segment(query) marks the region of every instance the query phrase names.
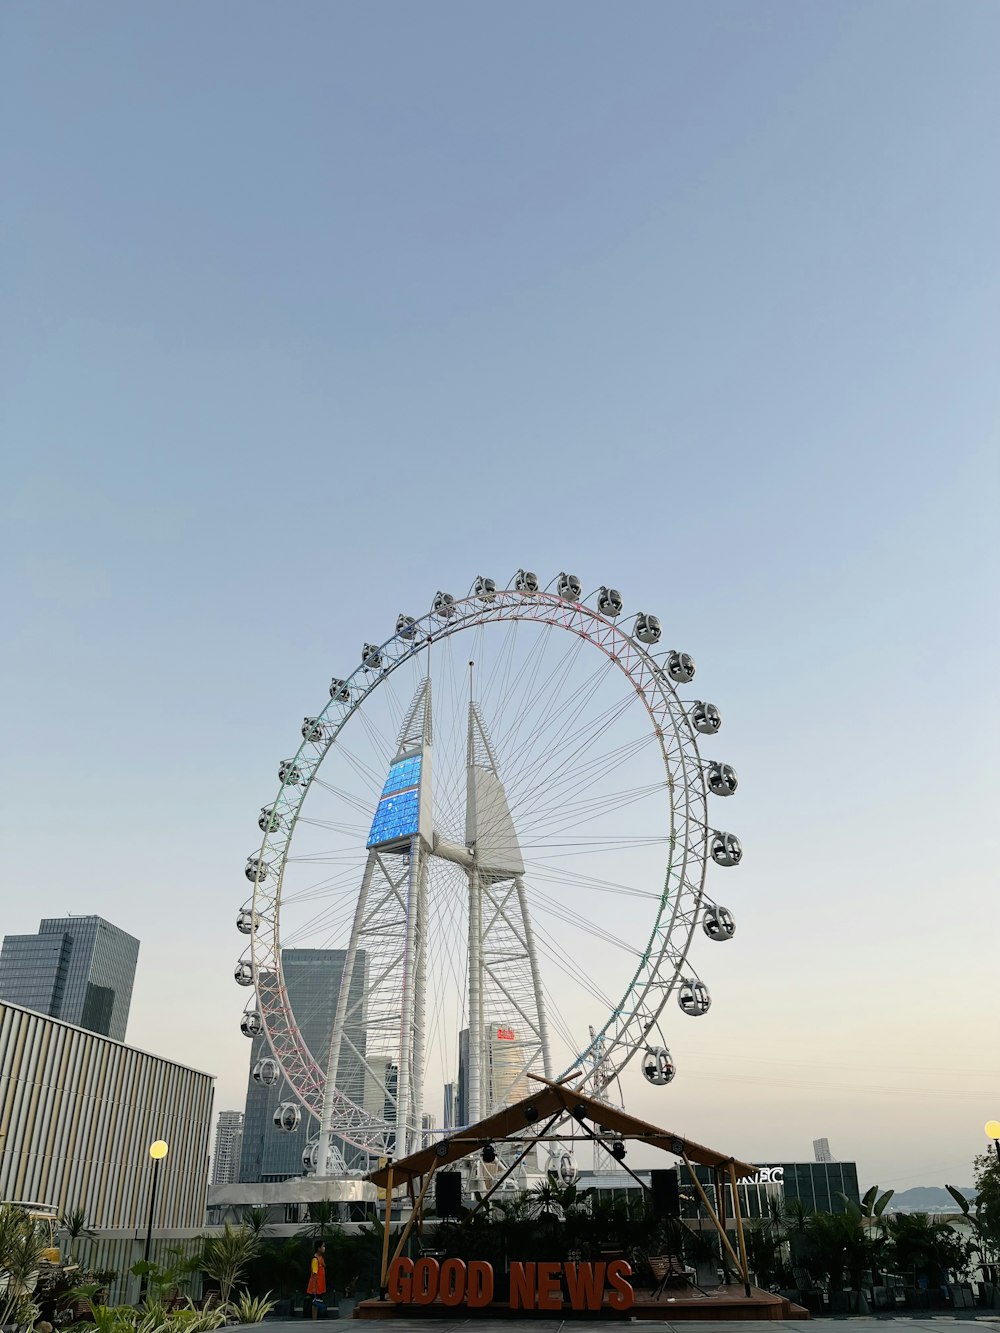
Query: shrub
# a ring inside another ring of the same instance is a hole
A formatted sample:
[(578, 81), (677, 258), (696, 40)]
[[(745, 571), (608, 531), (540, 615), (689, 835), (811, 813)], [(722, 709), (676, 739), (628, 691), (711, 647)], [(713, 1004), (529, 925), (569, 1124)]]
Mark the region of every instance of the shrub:
[(234, 1287), (240, 1279), (246, 1267), (256, 1255), (260, 1247), (260, 1237), (245, 1225), (235, 1228), (227, 1222), (221, 1235), (210, 1237), (205, 1241), (201, 1261), (202, 1270), (218, 1283), (220, 1303), (224, 1306), (228, 1304)]
[(260, 1323), (271, 1311), (275, 1305), (275, 1301), (271, 1299), (270, 1291), (265, 1297), (255, 1297), (243, 1292), (238, 1299), (230, 1304), (229, 1312), (237, 1317), (239, 1322), (243, 1324)]
[(24, 1209), (14, 1204), (0, 1204), (0, 1326), (10, 1324), (31, 1325), (37, 1316), (33, 1298), (39, 1269), (48, 1241), (41, 1228), (34, 1223)]

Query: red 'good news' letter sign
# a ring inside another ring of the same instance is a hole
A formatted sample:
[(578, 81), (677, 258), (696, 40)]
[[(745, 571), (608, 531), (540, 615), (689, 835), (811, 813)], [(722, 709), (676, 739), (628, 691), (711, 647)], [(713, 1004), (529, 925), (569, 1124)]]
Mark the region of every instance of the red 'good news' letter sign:
[(541, 1263), (512, 1261), (510, 1265), (510, 1308), (558, 1310), (564, 1307), (563, 1290), (568, 1295), (570, 1308), (577, 1310), (600, 1310), (606, 1293), (609, 1306), (617, 1310), (626, 1310), (632, 1307), (634, 1300), (633, 1288), (627, 1280), (633, 1271), (627, 1261), (620, 1259), (606, 1263)]
[(468, 1307), (477, 1308), (487, 1305), (492, 1301), (494, 1288), (492, 1265), (484, 1261), (472, 1261), (467, 1264), (457, 1259), (448, 1259), (441, 1263), (430, 1257), (421, 1257), (417, 1261), (401, 1256), (390, 1265), (388, 1275), (388, 1299), (397, 1303), (429, 1304), (438, 1299), (444, 1306), (456, 1306), (463, 1303)]
[[(510, 1308), (557, 1311), (568, 1305), (572, 1310), (600, 1310), (606, 1297), (609, 1306), (619, 1311), (631, 1308), (634, 1302), (630, 1265), (622, 1258), (606, 1263), (558, 1263), (510, 1262)], [(494, 1292), (494, 1276), (492, 1266), (488, 1262), (447, 1259), (442, 1263), (429, 1256), (415, 1260), (402, 1257), (393, 1261), (388, 1272), (388, 1299), (394, 1303), (428, 1305), (437, 1300), (443, 1305), (480, 1308), (491, 1303)]]

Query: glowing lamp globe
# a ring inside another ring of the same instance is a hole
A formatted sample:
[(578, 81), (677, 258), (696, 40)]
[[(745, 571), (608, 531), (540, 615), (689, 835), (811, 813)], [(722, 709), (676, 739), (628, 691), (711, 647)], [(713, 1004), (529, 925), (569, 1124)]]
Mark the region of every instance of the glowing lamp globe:
[(996, 1120), (989, 1120), (985, 1126), (985, 1133), (988, 1138), (995, 1140), (1000, 1139), (1000, 1121)]
[(168, 1152), (168, 1144), (163, 1140), (157, 1140), (150, 1145), (149, 1150), (150, 1157), (156, 1160), (164, 1159)]

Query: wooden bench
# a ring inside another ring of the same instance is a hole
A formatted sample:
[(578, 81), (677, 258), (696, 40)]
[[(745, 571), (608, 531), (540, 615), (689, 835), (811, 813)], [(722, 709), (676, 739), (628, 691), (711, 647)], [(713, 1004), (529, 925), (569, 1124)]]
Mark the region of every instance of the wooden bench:
[(694, 1280), (694, 1272), (678, 1256), (662, 1255), (657, 1256), (647, 1255), (646, 1260), (656, 1284), (650, 1299), (659, 1299), (667, 1289), (685, 1289), (692, 1287), (700, 1290)]

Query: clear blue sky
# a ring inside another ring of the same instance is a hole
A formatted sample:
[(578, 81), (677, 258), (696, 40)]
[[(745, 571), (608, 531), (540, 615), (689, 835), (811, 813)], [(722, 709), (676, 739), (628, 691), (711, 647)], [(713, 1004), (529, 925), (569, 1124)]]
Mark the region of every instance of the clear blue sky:
[(91, 4), (5, 6), (0, 19), (0, 427), (2, 447), (4, 929), (33, 929), (40, 914), (98, 910), (143, 938), (130, 1039), (218, 1073), (221, 1104), (241, 1104), (246, 1054), (232, 974), (244, 859), (302, 715), (320, 708), (330, 673), (348, 674), (364, 640), (388, 635), (398, 610), (423, 610), (439, 586), (461, 594), (480, 570), (505, 581), (519, 565), (615, 584), (662, 616), (673, 640), (694, 653), (726, 715), (726, 753), (743, 777), (730, 822), (745, 839), (738, 940), (712, 964), (711, 1020), (676, 1043), (686, 1071), (651, 1114), (758, 1160), (803, 1157), (818, 1134), (884, 1184), (967, 1182), (985, 1118), (1000, 1114), (996, 1024), (996, 540), (1000, 194), (1000, 8), (986, 0), (591, 4)]

